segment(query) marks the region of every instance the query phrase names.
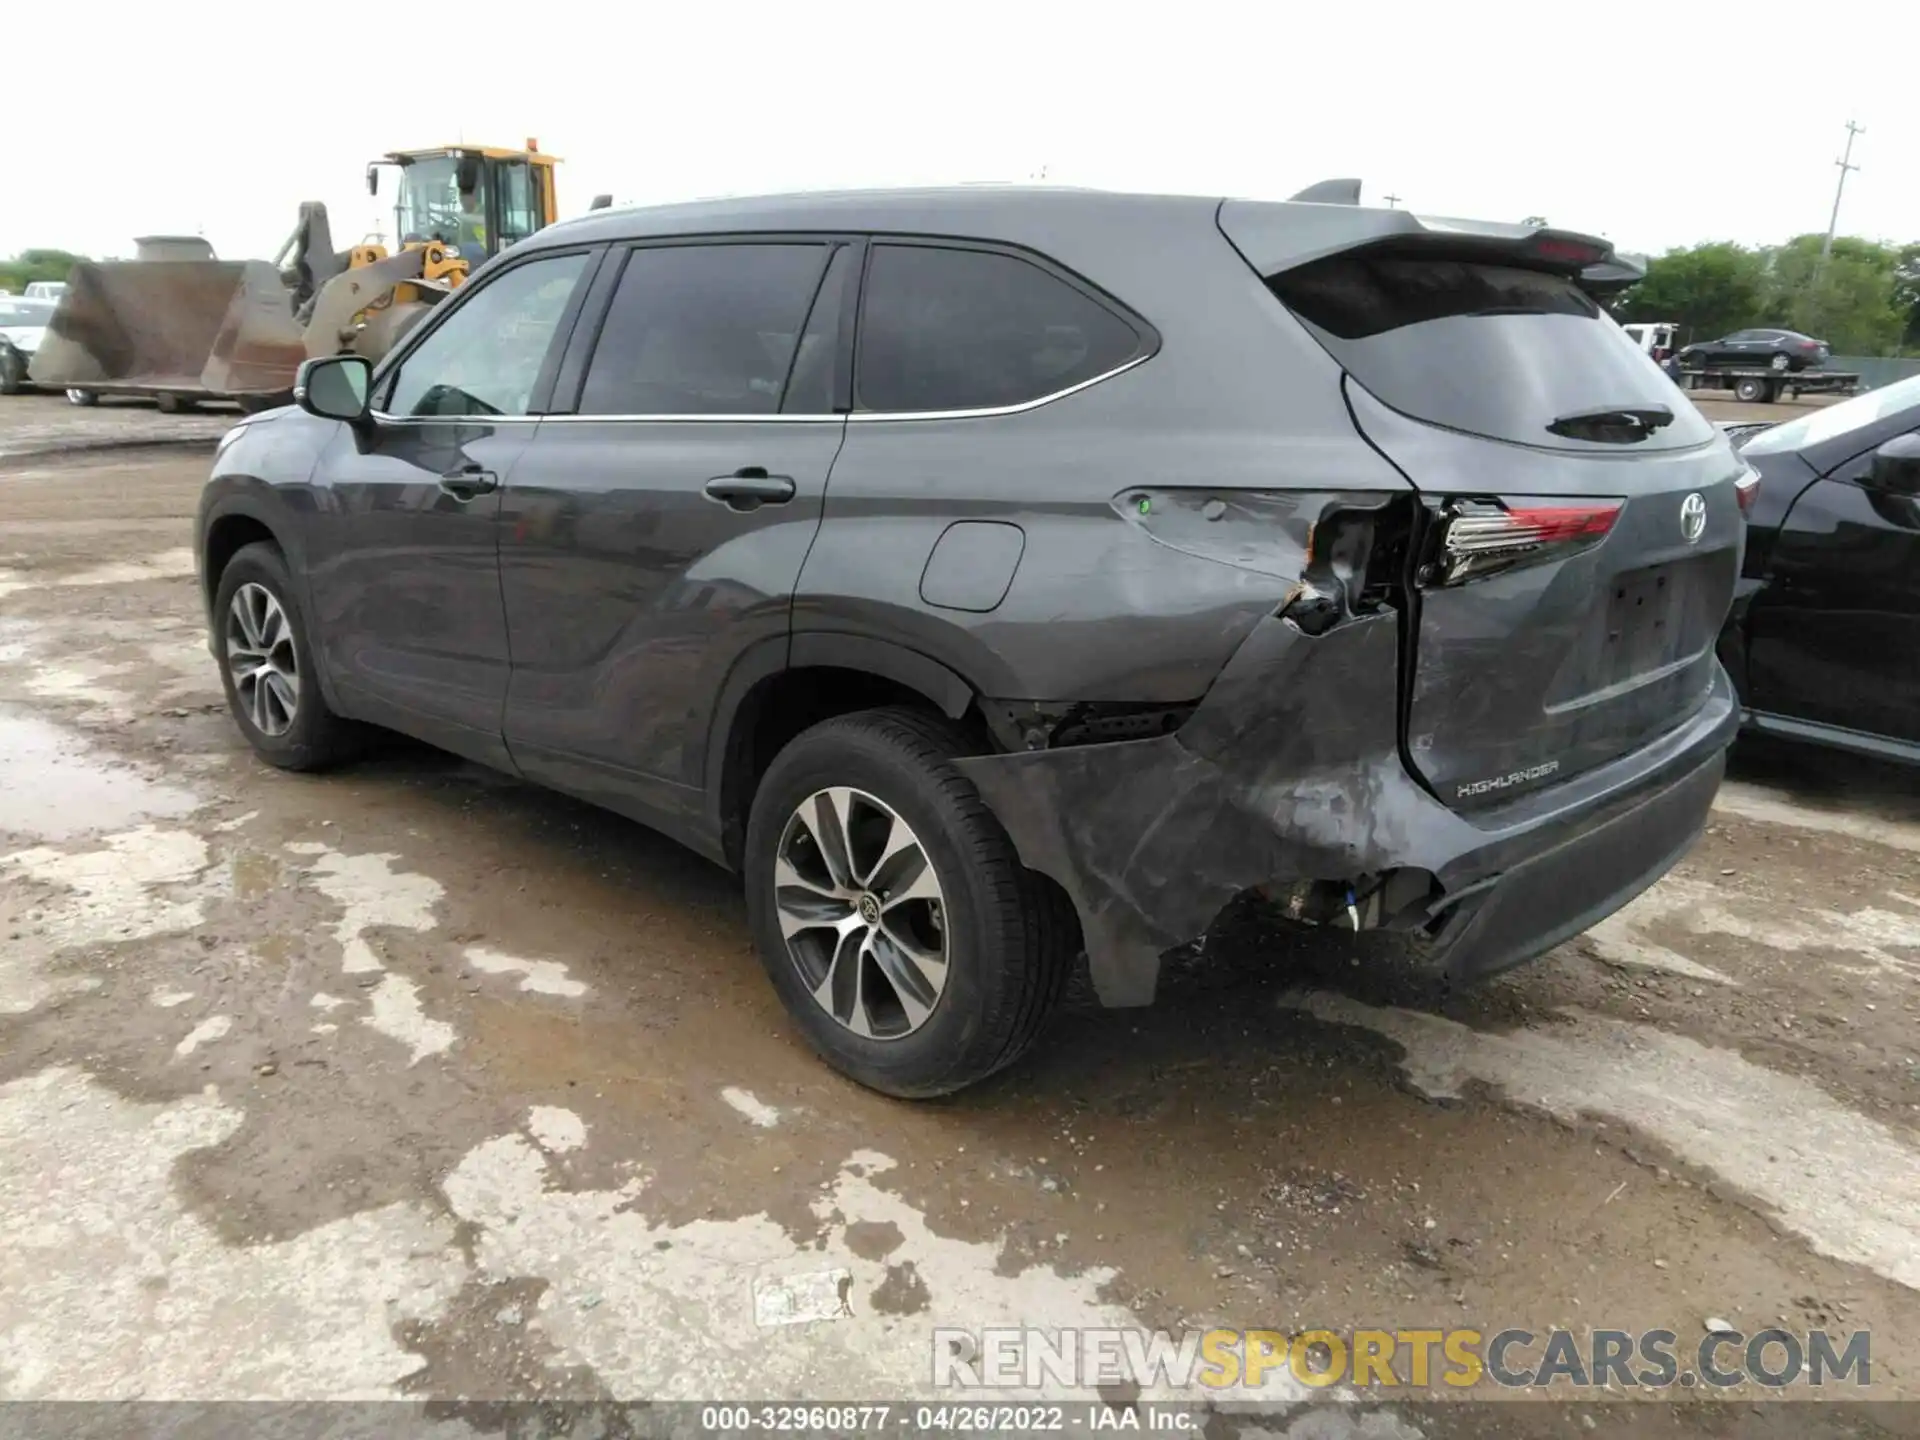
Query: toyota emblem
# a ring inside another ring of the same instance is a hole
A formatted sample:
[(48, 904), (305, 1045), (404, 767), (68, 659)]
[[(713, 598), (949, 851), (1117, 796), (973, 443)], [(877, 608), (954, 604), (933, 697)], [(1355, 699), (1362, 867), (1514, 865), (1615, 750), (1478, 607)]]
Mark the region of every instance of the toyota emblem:
[(1699, 542), (1706, 525), (1706, 504), (1703, 496), (1696, 492), (1687, 495), (1680, 508), (1680, 524), (1684, 538), (1690, 544)]

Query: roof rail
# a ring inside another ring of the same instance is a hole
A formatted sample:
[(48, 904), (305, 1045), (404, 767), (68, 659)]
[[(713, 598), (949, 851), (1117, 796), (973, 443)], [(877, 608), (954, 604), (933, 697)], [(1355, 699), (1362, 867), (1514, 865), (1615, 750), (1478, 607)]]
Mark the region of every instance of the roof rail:
[(1295, 202), (1360, 205), (1361, 180), (1357, 178), (1338, 178), (1321, 181), (1309, 186), (1289, 198)]

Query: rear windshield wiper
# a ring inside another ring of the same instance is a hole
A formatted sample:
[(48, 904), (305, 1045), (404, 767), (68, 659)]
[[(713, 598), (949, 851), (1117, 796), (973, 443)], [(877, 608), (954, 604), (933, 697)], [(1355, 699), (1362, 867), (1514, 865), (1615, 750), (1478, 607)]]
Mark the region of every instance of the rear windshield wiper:
[(1560, 436), (1606, 443), (1631, 443), (1644, 439), (1675, 420), (1674, 411), (1663, 405), (1631, 406), (1605, 406), (1569, 413), (1558, 417), (1547, 426), (1550, 432)]

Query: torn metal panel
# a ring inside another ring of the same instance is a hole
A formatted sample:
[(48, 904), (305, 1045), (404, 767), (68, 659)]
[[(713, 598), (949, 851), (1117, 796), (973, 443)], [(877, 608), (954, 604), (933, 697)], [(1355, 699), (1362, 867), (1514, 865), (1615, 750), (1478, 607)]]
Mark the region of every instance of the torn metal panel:
[[(1397, 616), (1386, 612), (1349, 619), (1317, 637), (1278, 617), (1260, 623), (1177, 734), (1145, 740), (966, 758), (957, 763), (1005, 826), (1025, 862), (1064, 886), (1081, 919), (1093, 981), (1105, 1005), (1149, 1004), (1164, 952), (1203, 933), (1226, 904), (1248, 888), (1306, 879), (1340, 882), (1407, 869), (1429, 872), (1444, 893), (1428, 910), (1432, 961), (1461, 976), (1503, 968), (1539, 953), (1636, 894), (1674, 862), (1703, 823), (1737, 719), (1731, 689), (1721, 672), (1706, 703), (1680, 729), (1638, 755), (1570, 782), (1545, 801), (1536, 795), (1470, 821), (1446, 809), (1410, 777), (1399, 756)], [(1517, 889), (1496, 905), (1509, 871)]]

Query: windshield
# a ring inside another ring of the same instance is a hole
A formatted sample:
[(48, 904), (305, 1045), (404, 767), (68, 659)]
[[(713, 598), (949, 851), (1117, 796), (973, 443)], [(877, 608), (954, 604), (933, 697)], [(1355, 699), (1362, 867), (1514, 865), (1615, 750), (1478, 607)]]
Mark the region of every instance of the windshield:
[(1920, 406), (1920, 376), (1914, 376), (1854, 397), (1795, 420), (1773, 426), (1752, 438), (1744, 447), (1743, 454), (1764, 454), (1794, 451), (1866, 428), (1906, 408)]
[(453, 155), (413, 161), (402, 168), (399, 197), (396, 204), (396, 224), (401, 244), (434, 239), (458, 247), (469, 261), (477, 264), (488, 253), (485, 218), (487, 197), (484, 173), (479, 190), (470, 198), (471, 210), (463, 205), (457, 182), (458, 161)]
[(49, 323), (55, 308), (54, 302), (30, 299), (0, 298), (0, 326), (11, 327), (45, 327)]

